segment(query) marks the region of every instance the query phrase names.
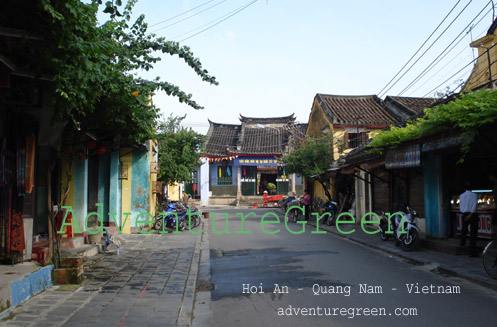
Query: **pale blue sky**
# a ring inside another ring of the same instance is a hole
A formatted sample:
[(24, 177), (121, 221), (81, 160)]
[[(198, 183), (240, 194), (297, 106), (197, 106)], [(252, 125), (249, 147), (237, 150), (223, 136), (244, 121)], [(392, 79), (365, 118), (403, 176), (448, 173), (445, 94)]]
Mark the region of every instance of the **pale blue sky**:
[[(212, 86), (203, 82), (179, 59), (167, 55), (147, 77), (158, 76), (181, 87), (185, 91), (193, 94), (195, 100), (206, 109), (197, 111), (164, 94), (155, 95), (154, 102), (165, 114), (186, 115), (185, 125), (205, 134), (208, 120), (225, 123), (238, 123), (238, 115), (268, 117), (295, 114), (299, 122), (307, 122), (315, 93), (350, 95), (377, 94), (417, 50), (457, 2), (457, 0), (377, 1), (357, 0), (353, 1), (317, 0), (259, 0), (224, 22), (181, 43), (190, 47), (208, 71), (218, 79), (220, 86)], [(472, 36), (463, 31), (484, 7), (484, 12), (472, 24), (484, 19), (472, 30), (473, 40), (485, 34), (492, 21), (491, 3), (483, 0), (473, 0), (466, 9), (434, 46), (387, 94), (396, 96), (417, 76), (462, 32), (461, 40), (453, 50), (421, 80), (406, 92), (403, 96), (423, 96), (473, 60), (472, 50), (468, 47)], [(246, 0), (214, 0), (189, 13), (148, 29), (173, 40), (180, 40), (192, 34), (186, 33), (221, 17), (252, 1)], [(207, 2), (209, 0), (189, 0), (179, 1), (139, 0), (133, 13), (145, 13), (148, 24), (153, 25)], [(430, 45), (470, 1), (462, 0), (419, 54)], [(454, 80), (467, 78), (472, 65), (446, 82), (447, 87), (455, 88)], [(215, 7), (172, 26), (165, 27), (211, 6)]]

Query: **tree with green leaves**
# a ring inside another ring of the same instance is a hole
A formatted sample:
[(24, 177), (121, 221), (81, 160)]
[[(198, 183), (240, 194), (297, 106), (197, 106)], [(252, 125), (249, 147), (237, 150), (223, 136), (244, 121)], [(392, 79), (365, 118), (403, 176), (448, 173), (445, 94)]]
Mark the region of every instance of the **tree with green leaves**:
[[(204, 81), (214, 85), (218, 84), (215, 78), (208, 73), (189, 48), (147, 32), (148, 26), (143, 15), (131, 22), (131, 16), (136, 0), (129, 0), (125, 4), (120, 0), (107, 1), (104, 5), (101, 0), (82, 1), (78, 0), (28, 0), (18, 2), (23, 9), (34, 13), (37, 18), (36, 22), (25, 22), (34, 25), (44, 41), (21, 52), (31, 53), (33, 68), (37, 74), (49, 77), (50, 81), (46, 86), (45, 98), (47, 103), (53, 110), (55, 121), (67, 123), (65, 142), (68, 147), (72, 143), (82, 143), (81, 138), (75, 137), (76, 133), (83, 136), (89, 132), (100, 135), (109, 135), (119, 138), (130, 145), (139, 144), (155, 137), (156, 126), (160, 118), (159, 110), (151, 100), (156, 92), (162, 91), (195, 109), (203, 108), (192, 99), (192, 94), (187, 94), (175, 85), (163, 80), (159, 77), (148, 79), (139, 76), (139, 72), (152, 70), (163, 54), (179, 57)], [(171, 142), (176, 142), (188, 154), (188, 147), (196, 148), (199, 141), (187, 131), (177, 130), (175, 136), (169, 140), (160, 139), (164, 145), (176, 149)], [(183, 179), (190, 170), (189, 162), (181, 170), (178, 165), (172, 165), (179, 171), (163, 173), (163, 178), (176, 178)], [(55, 238), (49, 214), (50, 255), (46, 257), (49, 262), (53, 253), (52, 243)], [(109, 15), (107, 21), (100, 24), (96, 16), (100, 10)], [(192, 136), (195, 142), (188, 144), (180, 138), (185, 135)], [(164, 159), (162, 169), (168, 170), (173, 161)], [(52, 196), (49, 191), (47, 204), (51, 208)], [(47, 180), (52, 178), (49, 170)], [(62, 192), (67, 193), (68, 186)], [(55, 255), (60, 258), (60, 252)]]
[(158, 157), (160, 169), (158, 179), (171, 185), (175, 182), (184, 182), (190, 180), (193, 172), (195, 172), (198, 165), (202, 146), (205, 140), (205, 137), (189, 128), (182, 127), (180, 123), (187, 116), (177, 117), (170, 115), (167, 120), (163, 120), (159, 125), (156, 138), (158, 142), (159, 152)]
[[(44, 51), (40, 63), (45, 73), (53, 77), (49, 99), (58, 121), (70, 122), (74, 129), (85, 131), (110, 131), (125, 138), (131, 143), (140, 143), (153, 137), (155, 126), (159, 117), (159, 110), (150, 100), (157, 91), (164, 91), (195, 109), (203, 108), (193, 100), (191, 94), (187, 94), (178, 87), (158, 77), (151, 80), (140, 77), (138, 72), (152, 70), (163, 54), (178, 56), (197, 73), (202, 80), (215, 85), (218, 84), (214, 77), (210, 76), (189, 48), (147, 32), (148, 26), (142, 14), (132, 23), (130, 15), (137, 0), (129, 0), (123, 7), (122, 0), (107, 1), (103, 9), (102, 0), (92, 0), (90, 4), (77, 0), (60, 1), (56, 0), (40, 0), (41, 7), (47, 26), (47, 30), (44, 36)], [(100, 25), (97, 19), (97, 14), (100, 9), (109, 15), (109, 19)]]
[(463, 157), (459, 160), (463, 162), (464, 156), (469, 152), (471, 139), (475, 137), (483, 126), (497, 122), (497, 91), (493, 90), (482, 90), (480, 91), (463, 93), (456, 99), (448, 103), (425, 109), (424, 116), (412, 121), (407, 122), (406, 126), (400, 127), (391, 126), (390, 130), (381, 132), (375, 136), (369, 146), (371, 151), (380, 152), (387, 148), (398, 146), (404, 142), (439, 133), (454, 132), (459, 133), (468, 140), (462, 145), (461, 150)]
[[(308, 137), (301, 141), (299, 145), (290, 153), (283, 156), (281, 160), (282, 163), (286, 164), (286, 170), (290, 173), (301, 173), (306, 179), (324, 172), (330, 166), (333, 161), (333, 140), (332, 136), (325, 136), (320, 138), (310, 138)], [(326, 186), (322, 180), (318, 178), (318, 180), (322, 185), (328, 198), (331, 200), (331, 196), (328, 191)]]

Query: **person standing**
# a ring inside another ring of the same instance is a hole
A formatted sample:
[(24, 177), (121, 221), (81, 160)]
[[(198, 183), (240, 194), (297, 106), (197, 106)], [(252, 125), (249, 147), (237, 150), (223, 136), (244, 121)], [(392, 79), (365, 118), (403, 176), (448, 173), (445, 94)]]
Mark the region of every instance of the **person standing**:
[(310, 213), (310, 209), (311, 197), (307, 189), (305, 190), (304, 191), (303, 200), (305, 215), (305, 220), (309, 220)]
[(461, 233), (460, 246), (464, 247), (466, 242), (468, 225), (470, 227), (470, 257), (477, 257), (476, 245), (476, 241), (478, 230), (477, 200), (477, 195), (471, 191), (471, 186), (469, 182), (465, 182), (465, 192), (460, 195), (460, 211), (462, 214), (462, 228)]

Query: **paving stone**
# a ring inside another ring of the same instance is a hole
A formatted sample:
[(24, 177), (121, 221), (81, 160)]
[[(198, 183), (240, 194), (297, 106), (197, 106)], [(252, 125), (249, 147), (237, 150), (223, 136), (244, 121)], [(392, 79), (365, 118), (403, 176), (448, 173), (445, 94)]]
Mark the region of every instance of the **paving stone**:
[(45, 322), (37, 322), (31, 325), (28, 326), (30, 327), (55, 327), (54, 322), (50, 322), (49, 321)]
[[(76, 327), (103, 326), (175, 326), (183, 300), (191, 300), (195, 284), (189, 274), (196, 272), (199, 258), (198, 254), (200, 247), (199, 237), (188, 233), (164, 236), (162, 235), (122, 235), (126, 241), (122, 248), (122, 256), (108, 255), (101, 261), (93, 261), (94, 267), (85, 267), (86, 285), (76, 292), (56, 292), (55, 288), (47, 291), (26, 302), (25, 307), (16, 311), (18, 319), (5, 322), (9, 326), (64, 326)], [(191, 269), (192, 259), (194, 264)]]

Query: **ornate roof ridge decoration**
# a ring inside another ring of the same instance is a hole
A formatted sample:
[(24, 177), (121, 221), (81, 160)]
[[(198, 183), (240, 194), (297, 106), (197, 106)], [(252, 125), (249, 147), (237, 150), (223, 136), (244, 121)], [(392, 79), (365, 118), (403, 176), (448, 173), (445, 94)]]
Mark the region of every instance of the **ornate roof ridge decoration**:
[[(295, 124), (295, 116), (293, 114), (288, 116), (268, 118), (257, 118), (240, 116), (241, 124), (228, 124), (216, 123), (208, 119), (210, 126), (207, 135), (207, 140), (205, 144), (205, 150), (204, 154), (207, 156), (225, 156), (229, 154), (248, 155), (261, 155), (265, 156), (270, 155), (281, 156), (285, 150), (290, 139), (294, 132), (288, 128), (295, 125), (295, 128), (304, 128), (307, 124)], [(264, 128), (257, 127), (256, 124), (267, 125), (277, 125), (275, 126), (267, 126)]]
[(262, 118), (254, 117), (247, 117), (240, 114), (239, 120), (243, 123), (252, 124), (258, 124), (256, 123), (265, 124), (285, 124), (292, 123), (294, 122), (296, 118), (293, 112), (292, 114), (288, 116), (276, 117), (266, 117)]
[(336, 95), (317, 93), (316, 98), (324, 113), (332, 124), (339, 125), (364, 126), (379, 126), (377, 127), (387, 126), (398, 121), (398, 118), (391, 114), (382, 101), (377, 95)]
[(241, 125), (239, 124), (234, 124), (220, 123), (214, 122), (209, 119), (208, 120), (209, 124), (212, 125), (218, 126), (233, 127), (241, 127)]

